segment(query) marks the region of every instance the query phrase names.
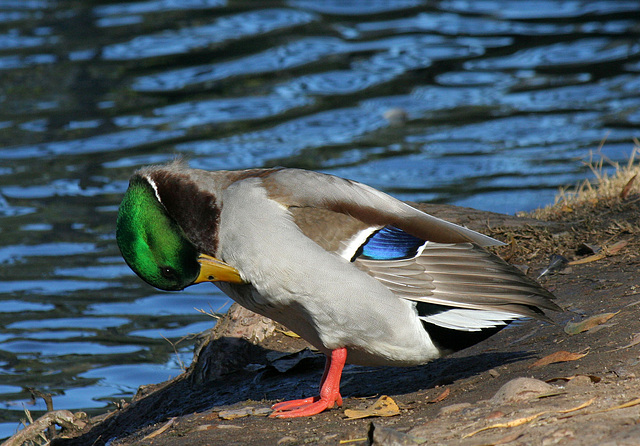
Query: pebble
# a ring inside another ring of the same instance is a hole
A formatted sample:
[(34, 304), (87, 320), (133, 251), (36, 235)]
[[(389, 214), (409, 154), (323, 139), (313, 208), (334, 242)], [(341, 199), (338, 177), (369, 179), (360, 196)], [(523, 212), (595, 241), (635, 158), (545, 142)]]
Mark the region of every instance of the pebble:
[(557, 391), (557, 388), (540, 380), (521, 377), (510, 381), (503, 385), (489, 401), (494, 404), (502, 404), (512, 402), (524, 401), (543, 394)]
[(497, 410), (492, 412), (485, 417), (486, 420), (491, 420), (501, 418), (505, 416), (505, 413), (499, 410)]
[(401, 108), (391, 108), (383, 113), (383, 117), (392, 125), (397, 126), (403, 125), (407, 122), (409, 117), (407, 111)]
[(592, 385), (592, 381), (590, 377), (586, 375), (577, 375), (572, 379), (565, 384), (565, 389), (578, 388), (580, 388)]

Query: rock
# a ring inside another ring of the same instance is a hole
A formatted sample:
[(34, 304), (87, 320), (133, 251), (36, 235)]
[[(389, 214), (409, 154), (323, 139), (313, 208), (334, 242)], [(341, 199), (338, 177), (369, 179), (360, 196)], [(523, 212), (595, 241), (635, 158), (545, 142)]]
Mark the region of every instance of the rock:
[(552, 392), (557, 390), (557, 388), (551, 385), (537, 379), (520, 377), (510, 381), (503, 385), (489, 401), (493, 404), (498, 405), (513, 402), (524, 401), (543, 394)]
[(459, 412), (467, 408), (472, 407), (472, 403), (457, 403), (459, 404), (454, 404), (447, 406), (446, 406), (439, 410), (438, 416), (444, 416)]
[(545, 446), (554, 445), (560, 443), (566, 443), (572, 440), (575, 440), (575, 435), (573, 430), (565, 428), (558, 429), (549, 436), (545, 437), (542, 441), (542, 445)]
[(252, 407), (245, 407), (240, 409), (224, 410), (219, 412), (218, 415), (221, 419), (226, 420), (232, 420), (238, 418), (246, 417), (252, 414), (255, 408)]
[(426, 442), (426, 439), (418, 438), (412, 436), (387, 427), (382, 426), (374, 422), (371, 422), (369, 433), (370, 446), (415, 446)]
[(640, 442), (640, 425), (634, 424), (626, 428), (624, 428), (615, 433), (612, 438), (617, 446), (637, 446)]
[(253, 408), (255, 407), (243, 407), (245, 408), (226, 410), (220, 411), (218, 414), (219, 418), (226, 420), (233, 420), (233, 419), (245, 417), (253, 415), (256, 416), (266, 416), (273, 411), (269, 408)]
[(584, 375), (577, 375), (572, 379), (565, 384), (565, 389), (580, 388), (582, 391), (584, 387), (592, 386), (593, 382), (590, 376)]

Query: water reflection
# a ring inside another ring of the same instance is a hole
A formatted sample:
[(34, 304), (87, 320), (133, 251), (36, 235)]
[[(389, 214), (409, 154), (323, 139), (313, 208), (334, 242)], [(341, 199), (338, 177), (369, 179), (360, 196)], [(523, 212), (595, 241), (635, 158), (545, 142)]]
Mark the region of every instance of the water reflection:
[(630, 57), (636, 56), (640, 51), (640, 43), (633, 41), (614, 41), (602, 38), (589, 38), (576, 40), (571, 42), (565, 42), (518, 51), (514, 54), (506, 57), (488, 58), (481, 60), (466, 62), (464, 66), (468, 69), (490, 70), (527, 69), (537, 68), (542, 69), (560, 69), (621, 60), (626, 60)]
[(445, 0), (439, 4), (441, 9), (467, 14), (486, 14), (506, 19), (550, 19), (587, 17), (594, 16), (599, 17), (611, 14), (638, 11), (638, 5), (632, 0), (600, 1), (589, 1), (591, 2), (556, 0), (527, 0), (518, 2), (502, 1), (477, 2), (461, 0)]
[(133, 15), (136, 17), (141, 14), (151, 14), (168, 12), (173, 11), (203, 10), (213, 9), (227, 4), (226, 0), (147, 0), (149, 1), (115, 4), (108, 4), (97, 6), (93, 9), (93, 13), (101, 20), (114, 16), (124, 16)]
[(182, 28), (178, 30), (165, 30), (158, 34), (138, 36), (127, 42), (110, 45), (103, 48), (102, 57), (106, 60), (129, 60), (187, 53), (203, 49), (232, 40), (237, 40), (267, 33), (280, 29), (308, 24), (317, 18), (313, 15), (300, 11), (280, 9), (266, 9), (222, 17), (207, 25)]
[(510, 213), (551, 203), (557, 187), (583, 179), (588, 173), (581, 163), (606, 135), (605, 155), (616, 162), (629, 156), (640, 121), (640, 3), (635, 0), (599, 1), (548, 0), (530, 1), (308, 0), (239, 3), (220, 0), (170, 0), (77, 2), (25, 0), (0, 2), (0, 397), (0, 438), (13, 433), (23, 413), (22, 403), (36, 415), (45, 405), (31, 400), (27, 386), (54, 393), (54, 407), (100, 411), (114, 401), (131, 396), (137, 387), (177, 375), (192, 356), (193, 334), (213, 326), (215, 320), (195, 310), (223, 311), (229, 300), (212, 286), (200, 285), (181, 293), (160, 293), (138, 280), (121, 259), (113, 235), (118, 203), (134, 168), (183, 156), (194, 168), (225, 169), (280, 165), (317, 169), (362, 181), (409, 200), (445, 202)]

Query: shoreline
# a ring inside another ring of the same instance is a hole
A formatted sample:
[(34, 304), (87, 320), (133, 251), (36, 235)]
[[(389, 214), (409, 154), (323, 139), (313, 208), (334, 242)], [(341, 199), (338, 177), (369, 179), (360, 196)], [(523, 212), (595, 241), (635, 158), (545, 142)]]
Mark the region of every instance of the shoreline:
[[(601, 175), (599, 187), (580, 185), (571, 194), (565, 193), (554, 206), (516, 217), (443, 205), (418, 205), (427, 212), (504, 240), (508, 245), (494, 249), (501, 257), (527, 271), (534, 279), (547, 265), (550, 254), (564, 255), (570, 263), (564, 270), (545, 276), (541, 282), (555, 294), (565, 313), (551, 315), (554, 325), (532, 320), (508, 328), (475, 346), (420, 367), (392, 368), (348, 367), (344, 380), (345, 406), (309, 418), (287, 421), (264, 418), (275, 398), (298, 397), (316, 386), (324, 359), (305, 349), (304, 341), (288, 336), (285, 330), (262, 317), (236, 308), (217, 323), (206, 343), (196, 348), (195, 361), (185, 373), (168, 382), (140, 388), (133, 400), (118, 409), (89, 420), (77, 419), (82, 431), (74, 431), (73, 422), (51, 443), (55, 445), (107, 444), (111, 446), (139, 444), (169, 445), (246, 444), (377, 444), (373, 435), (389, 429), (411, 444), (420, 444), (421, 437), (440, 444), (485, 444), (496, 436), (516, 435), (514, 444), (539, 444), (546, 439), (562, 438), (565, 444), (601, 444), (615, 429), (623, 433), (636, 428), (627, 420), (640, 415), (639, 406), (610, 409), (640, 394), (640, 369), (636, 344), (630, 345), (640, 331), (640, 282), (636, 281), (640, 227), (636, 225), (640, 199), (633, 157), (627, 166), (618, 167), (616, 175)], [(540, 381), (552, 380), (556, 395), (516, 401), (492, 401), (501, 386), (522, 377), (533, 377)], [(344, 410), (358, 408), (381, 394), (389, 395), (401, 407), (398, 417), (345, 420)], [(579, 322), (591, 316), (616, 313), (611, 319), (572, 337), (562, 330), (570, 322)], [(525, 423), (526, 428), (495, 428), (462, 438), (476, 427), (530, 417), (535, 410), (547, 412)], [(536, 360), (558, 351), (583, 355), (577, 359), (532, 368)], [(589, 406), (572, 412), (565, 418), (558, 413), (587, 402), (581, 396), (596, 398)], [(585, 254), (578, 249), (585, 243), (599, 251)], [(607, 429), (592, 422), (597, 412)], [(230, 410), (234, 418), (225, 419)]]

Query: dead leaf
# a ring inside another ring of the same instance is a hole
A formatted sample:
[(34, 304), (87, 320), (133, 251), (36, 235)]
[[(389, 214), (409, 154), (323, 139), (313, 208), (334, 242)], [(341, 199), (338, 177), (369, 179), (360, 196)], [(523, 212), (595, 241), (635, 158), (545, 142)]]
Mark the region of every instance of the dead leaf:
[(586, 353), (573, 353), (566, 351), (558, 351), (540, 359), (534, 363), (529, 366), (529, 368), (534, 368), (548, 365), (553, 363), (573, 361), (580, 359), (588, 354)]
[(144, 437), (143, 440), (145, 440), (153, 438), (161, 434), (167, 430), (175, 423), (176, 417), (173, 417), (161, 427), (152, 433)]
[(615, 313), (605, 313), (593, 316), (590, 317), (580, 322), (575, 323), (573, 322), (568, 322), (564, 329), (565, 333), (572, 335), (578, 334), (585, 331), (589, 330), (599, 325), (603, 324), (613, 317), (619, 313), (619, 311)]
[(587, 257), (569, 262), (568, 265), (578, 265), (588, 263), (595, 261), (600, 260), (608, 256), (616, 254), (629, 243), (629, 240), (623, 240), (616, 243), (610, 247), (604, 247), (601, 252)]
[(288, 330), (286, 330), (276, 329), (276, 331), (281, 333), (286, 336), (293, 338), (300, 338), (300, 336), (296, 333), (292, 331)]
[(587, 257), (569, 262), (568, 265), (578, 265), (593, 262), (599, 260), (600, 260), (606, 257), (606, 253), (599, 253), (597, 254), (591, 255)]
[(430, 401), (428, 401), (426, 402), (430, 404), (433, 403), (437, 403), (442, 401), (446, 399), (450, 394), (450, 388), (446, 388), (443, 392), (440, 393), (437, 397)]
[(640, 398), (636, 398), (636, 399), (630, 401), (626, 403), (620, 404), (620, 405), (605, 409), (598, 412), (598, 413), (611, 411), (621, 409), (632, 407), (638, 405), (640, 405)]
[(498, 428), (510, 428), (519, 426), (528, 423), (545, 414), (549, 412), (544, 411), (539, 413), (526, 417), (521, 418), (504, 423), (499, 423), (482, 428), (470, 433), (463, 436), (462, 438), (467, 438), (477, 434), (477, 433), (491, 429)]
[(348, 439), (339, 441), (339, 444), (345, 444), (357, 442), (366, 442), (368, 439), (368, 437), (362, 437), (360, 438)]
[(595, 402), (597, 398), (595, 397), (571, 409), (559, 410), (558, 413), (564, 414), (580, 410), (589, 406)]
[(613, 352), (629, 348), (634, 346), (638, 344), (640, 344), (640, 333), (635, 333), (633, 336), (631, 342), (626, 345), (615, 349), (608, 352)]
[(398, 415), (400, 414), (400, 410), (398, 406), (392, 398), (385, 395), (383, 395), (371, 405), (364, 409), (347, 409), (343, 412), (348, 419), (357, 419), (377, 416), (386, 417)]
[[(497, 428), (510, 428), (522, 425), (532, 421), (544, 414), (551, 413), (565, 414), (577, 411), (587, 407), (594, 403), (597, 398), (595, 397), (573, 408), (551, 412), (545, 411), (526, 417), (521, 418), (504, 423), (499, 423), (485, 427), (470, 433), (463, 436), (464, 439), (486, 430)], [(609, 410), (625, 407), (631, 407), (631, 405), (640, 404), (640, 397), (638, 399), (617, 407), (608, 409)], [(492, 443), (496, 445), (500, 443)]]
[(630, 191), (637, 176), (637, 174), (635, 174), (626, 184), (623, 188), (620, 194), (620, 199), (624, 199), (628, 196)]
[(609, 255), (614, 255), (616, 254), (629, 243), (629, 242), (628, 238), (627, 240), (622, 240), (616, 243), (609, 248), (605, 248)]

